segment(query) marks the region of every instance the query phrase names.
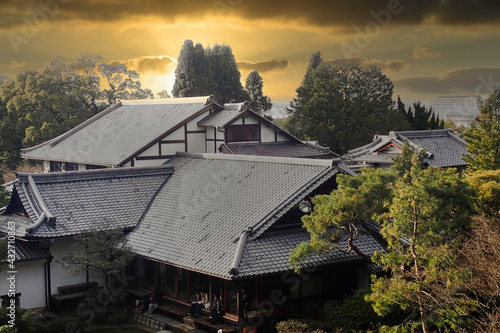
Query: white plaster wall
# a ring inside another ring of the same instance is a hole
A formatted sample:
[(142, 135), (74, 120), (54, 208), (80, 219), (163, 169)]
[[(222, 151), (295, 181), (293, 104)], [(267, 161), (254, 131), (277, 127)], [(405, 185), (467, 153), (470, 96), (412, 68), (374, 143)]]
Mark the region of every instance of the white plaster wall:
[(259, 124), (259, 119), (256, 118), (252, 116), (250, 116), (245, 118), (245, 124)]
[(184, 126), (181, 127), (173, 132), (167, 136), (166, 136), (161, 140), (184, 140), (185, 136), (184, 131)]
[(158, 156), (159, 154), (159, 152), (158, 143), (155, 143), (149, 148), (145, 151), (138, 156)]
[(209, 139), (214, 139), (214, 129), (213, 127), (209, 127), (207, 128), (206, 129), (206, 138)]
[(212, 141), (207, 141), (206, 143), (206, 147), (207, 153), (216, 153), (219, 151), (215, 151), (214, 146), (214, 142)]
[(281, 134), (278, 134), (277, 141), (289, 141), (288, 137), (285, 136)]
[(159, 159), (147, 160), (135, 160), (134, 162), (134, 166), (137, 167), (159, 166), (161, 165), (169, 159), (167, 158), (163, 159)]
[(188, 142), (187, 146), (188, 152), (193, 153), (204, 153), (206, 152), (205, 139), (205, 133), (188, 133)]
[(167, 144), (162, 144), (161, 149), (162, 155), (174, 155), (177, 151), (184, 152), (185, 150), (185, 143), (169, 143)]
[(269, 127), (268, 127), (263, 123), (261, 126), (261, 142), (274, 142), (275, 140), (275, 132), (273, 128)]
[(188, 131), (200, 130), (204, 130), (206, 128), (202, 127), (198, 127), (197, 123), (209, 115), (209, 111), (204, 112), (204, 113), (187, 123), (187, 127)]
[(233, 123), (231, 124), (234, 125), (242, 125), (243, 123), (243, 122), (242, 118), (240, 118)]
[[(85, 273), (77, 275), (73, 275), (69, 274), (67, 270), (61, 267), (57, 260), (62, 258), (62, 256), (72, 251), (71, 245), (73, 244), (73, 238), (67, 239), (61, 239), (55, 240), (50, 249), (51, 254), (53, 255), (54, 259), (50, 265), (51, 273), (51, 294), (57, 294), (58, 292), (57, 287), (60, 286), (81, 283), (86, 283), (86, 277)], [(95, 274), (90, 273), (89, 281), (97, 281), (99, 285), (103, 285), (103, 281), (101, 277)]]
[[(45, 274), (44, 265), (47, 260), (36, 260), (38, 261), (19, 262), (15, 264), (16, 273), (15, 288), (16, 288), (15, 293), (21, 293), (20, 302), (20, 307), (31, 309), (29, 308), (46, 307), (45, 286)], [(6, 278), (10, 276), (7, 272), (9, 269), (7, 265), (0, 265), (0, 295), (7, 295), (9, 291), (9, 282)]]

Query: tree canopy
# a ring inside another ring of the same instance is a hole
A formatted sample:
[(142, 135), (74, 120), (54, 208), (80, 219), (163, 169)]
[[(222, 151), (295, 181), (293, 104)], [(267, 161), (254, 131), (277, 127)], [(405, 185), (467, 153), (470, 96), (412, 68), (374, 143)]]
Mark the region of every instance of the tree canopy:
[(0, 161), (13, 168), (19, 161), (19, 150), (42, 142), (52, 138), (70, 129), (114, 103), (119, 99), (134, 99), (153, 98), (152, 91), (141, 87), (138, 73), (128, 69), (122, 64), (106, 64), (99, 55), (83, 54), (71, 61), (60, 58), (54, 58), (48, 63), (35, 70), (28, 70), (18, 74), (15, 78), (3, 80), (0, 85)]
[(430, 108), (428, 109), (423, 105), (419, 102), (413, 103), (413, 111), (410, 105), (407, 110), (404, 104), (398, 95), (397, 107), (400, 113), (404, 115), (411, 126), (412, 130), (421, 130), (444, 129), (444, 121), (439, 119), (439, 115), (436, 116), (434, 111)]
[(477, 121), (472, 123), (470, 128), (464, 130), (464, 138), (467, 144), (467, 154), (463, 157), (470, 167), (467, 168), (471, 171), (486, 170), (495, 170), (500, 169), (500, 88), (496, 88), (487, 99), (478, 101), (480, 114), (476, 119)]
[(252, 110), (260, 114), (265, 111), (270, 110), (272, 107), (271, 99), (263, 94), (263, 80), (257, 71), (251, 71), (246, 80), (245, 89), (249, 96), (249, 102)]
[(381, 70), (375, 66), (365, 67), (355, 63), (347, 62), (341, 62), (334, 65), (330, 65), (323, 61), (319, 52), (312, 56), (304, 78), (300, 86), (296, 91), (297, 95), (291, 103), (289, 110), (290, 118), (287, 129), (293, 134), (302, 139), (317, 140), (323, 145), (338, 153), (343, 154), (349, 149), (355, 148), (370, 142), (375, 134), (385, 134), (392, 130), (404, 130), (409, 129), (408, 123), (400, 112), (393, 108), (394, 103), (392, 99), (393, 85), (389, 78), (382, 74)]

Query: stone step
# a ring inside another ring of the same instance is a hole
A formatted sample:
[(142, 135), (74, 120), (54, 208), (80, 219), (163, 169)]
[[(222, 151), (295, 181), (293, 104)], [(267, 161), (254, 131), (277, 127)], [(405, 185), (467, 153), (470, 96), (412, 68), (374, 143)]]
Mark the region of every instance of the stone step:
[(162, 315), (156, 314), (149, 314), (137, 312), (134, 312), (134, 320), (144, 325), (152, 327), (156, 329), (163, 330), (171, 329), (174, 326), (180, 324), (180, 322), (171, 318)]
[(195, 323), (194, 318), (193, 318), (189, 316), (185, 316), (184, 318), (183, 316), (183, 320), (184, 324), (188, 325), (194, 328), (196, 327)]
[[(170, 328), (172, 332), (184, 333), (189, 332), (191, 333), (200, 331), (189, 325), (182, 323), (175, 325)], [(201, 332), (203, 332), (202, 330)]]

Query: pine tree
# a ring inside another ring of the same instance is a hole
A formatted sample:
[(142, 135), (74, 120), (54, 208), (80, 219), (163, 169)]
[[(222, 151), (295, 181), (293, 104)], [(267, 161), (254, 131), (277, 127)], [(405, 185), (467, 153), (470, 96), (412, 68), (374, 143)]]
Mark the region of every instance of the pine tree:
[(496, 88), (485, 101), (479, 100), (479, 106), (480, 114), (476, 119), (477, 121), (472, 123), (470, 128), (465, 130), (464, 134), (464, 138), (467, 143), (467, 153), (464, 158), (469, 165), (469, 171), (486, 170), (495, 170), (500, 169), (500, 88)]
[(249, 96), (250, 100), (249, 100), (252, 110), (260, 114), (264, 111), (270, 110), (273, 106), (269, 97), (263, 95), (263, 80), (257, 71), (251, 71), (246, 80), (245, 89)]

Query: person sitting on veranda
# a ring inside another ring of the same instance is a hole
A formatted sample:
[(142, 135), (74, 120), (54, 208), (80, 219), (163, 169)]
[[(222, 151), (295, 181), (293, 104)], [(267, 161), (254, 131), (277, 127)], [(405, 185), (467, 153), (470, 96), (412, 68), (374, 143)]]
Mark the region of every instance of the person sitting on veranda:
[(223, 296), (221, 295), (220, 294), (219, 299), (217, 302), (217, 306), (215, 316), (209, 321), (213, 324), (216, 324), (223, 316), (225, 313), (225, 309), (223, 301)]
[(148, 311), (149, 315), (150, 313), (151, 315), (158, 306), (158, 300), (156, 295), (152, 294), (149, 299)]
[(218, 299), (217, 294), (214, 293), (212, 299), (212, 301), (210, 307), (210, 312), (209, 317), (207, 321), (209, 321), (215, 317), (217, 313), (217, 307)]
[(200, 292), (197, 289), (195, 292), (195, 298), (191, 305), (189, 312), (190, 316), (194, 316), (196, 319), (199, 315), (200, 317), (202, 306), (202, 300)]

